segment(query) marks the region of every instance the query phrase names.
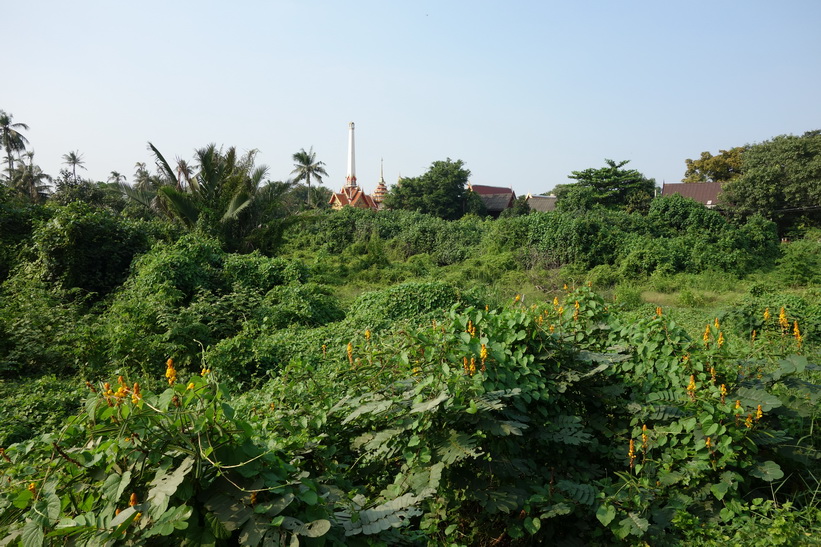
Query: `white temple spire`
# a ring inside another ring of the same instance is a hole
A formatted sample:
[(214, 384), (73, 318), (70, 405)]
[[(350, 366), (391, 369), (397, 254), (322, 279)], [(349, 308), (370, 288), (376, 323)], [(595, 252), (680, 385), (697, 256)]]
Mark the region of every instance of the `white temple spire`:
[(354, 133), (354, 122), (349, 122), (348, 157), (346, 181), (346, 187), (353, 188), (357, 186), (355, 171), (355, 156)]

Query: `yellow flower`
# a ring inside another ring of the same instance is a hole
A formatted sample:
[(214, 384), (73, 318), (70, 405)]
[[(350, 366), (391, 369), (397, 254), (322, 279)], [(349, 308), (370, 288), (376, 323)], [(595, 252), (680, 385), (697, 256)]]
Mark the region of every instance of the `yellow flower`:
[(705, 344), (705, 345), (709, 343), (711, 337), (711, 333), (710, 326), (709, 323), (706, 327), (702, 337)]
[(757, 406), (756, 415), (756, 420), (760, 420), (763, 416), (763, 412), (762, 407), (760, 404)]
[(712, 445), (711, 441), (711, 437), (707, 437), (705, 442), (705, 446), (709, 449), (710, 449)]
[(645, 423), (642, 427), (642, 447), (645, 452), (646, 452), (648, 446), (648, 442), (647, 427)]
[(559, 302), (557, 297), (554, 296), (553, 302), (553, 306), (556, 307), (560, 306), (559, 305)]
[(568, 285), (565, 283), (563, 286), (563, 290), (567, 291), (568, 289)]
[(470, 376), (474, 375), (476, 371), (476, 366), (475, 357), (471, 357), (470, 362), (469, 368), (469, 372)]
[(787, 319), (786, 312), (784, 307), (782, 307), (779, 314), (779, 325), (781, 326), (782, 330), (786, 331), (789, 327), (789, 323)]
[(190, 382), (187, 386), (186, 390), (193, 390), (195, 387), (194, 383), (192, 382)]
[(561, 305), (558, 309), (558, 314), (561, 315), (563, 314), (564, 310), (564, 309)]
[(741, 409), (742, 407), (740, 400), (736, 400), (734, 409)]
[(755, 342), (757, 334), (756, 330), (754, 329), (752, 332), (751, 338), (751, 342)]
[(28, 491), (36, 495), (36, 484), (33, 482), (31, 482), (28, 486)]
[(695, 376), (691, 374), (689, 383), (686, 389), (691, 399), (695, 399), (695, 391), (696, 389)]
[(351, 342), (350, 341), (347, 345), (347, 350), (346, 348), (348, 360), (352, 366), (353, 364), (353, 346)]
[(771, 317), (771, 314), (769, 308), (766, 308), (763, 315), (764, 321), (769, 321)]
[(636, 457), (635, 455), (635, 451), (634, 440), (630, 438), (629, 445), (628, 455), (629, 461), (629, 465), (631, 469), (633, 468)]
[(135, 524), (137, 522), (141, 519), (142, 513), (143, 512), (137, 512), (134, 518), (134, 519)]
[(488, 356), (488, 352), (487, 348), (485, 344), (481, 345), (480, 355), (482, 362), (484, 362)]
[(723, 332), (719, 332), (719, 335), (717, 343), (717, 344), (720, 349), (723, 345), (725, 341), (724, 337)]
[(132, 493), (129, 500), (129, 506), (133, 507), (137, 505), (138, 503), (138, 499), (136, 493)]
[(520, 294), (516, 294), (514, 298), (514, 303), (517, 303), (521, 301), (521, 296)]
[(663, 315), (661, 307), (657, 307), (656, 310), (656, 315), (657, 317), (661, 317)]
[(720, 326), (718, 318), (715, 318), (714, 323), (715, 328), (718, 329), (720, 328)]
[(367, 329), (366, 329), (364, 334), (366, 339), (369, 340), (370, 340), (371, 336), (371, 331)]
[(745, 426), (748, 428), (752, 428), (753, 423), (753, 419), (752, 414), (749, 414), (746, 419), (745, 422)]

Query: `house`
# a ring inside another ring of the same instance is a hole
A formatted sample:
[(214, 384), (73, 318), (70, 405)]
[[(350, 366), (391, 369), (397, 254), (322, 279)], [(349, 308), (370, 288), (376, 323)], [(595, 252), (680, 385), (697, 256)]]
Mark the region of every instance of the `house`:
[(694, 200), (703, 204), (708, 208), (712, 208), (716, 206), (718, 202), (718, 197), (721, 191), (722, 182), (704, 182), (702, 183), (663, 183), (662, 188), (661, 196), (667, 196), (677, 194)]
[(475, 185), (468, 182), (468, 190), (474, 192), (480, 197), (488, 213), (493, 217), (497, 217), (506, 209), (512, 207), (516, 199), (515, 192), (510, 188), (482, 185)]
[(555, 210), (556, 206), (557, 197), (552, 194), (547, 196), (543, 195), (533, 195), (528, 193), (526, 197), (527, 203), (531, 211), (540, 212), (546, 212)]

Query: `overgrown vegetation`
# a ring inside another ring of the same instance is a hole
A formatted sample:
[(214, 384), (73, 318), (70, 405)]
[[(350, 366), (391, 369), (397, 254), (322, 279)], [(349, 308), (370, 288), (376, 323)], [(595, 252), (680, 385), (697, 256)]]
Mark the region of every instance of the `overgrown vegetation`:
[[(821, 237), (808, 223), (782, 244), (776, 223), (754, 214), (731, 218), (680, 197), (647, 199), (646, 180), (637, 177), (641, 195), (616, 207), (582, 206), (546, 213), (522, 213), (493, 220), (455, 210), (433, 216), (417, 211), (305, 210), (309, 195), (304, 193), (294, 215), (279, 198), (257, 194), (252, 154), (244, 158), (211, 147), (200, 151), (212, 161), (213, 178), (180, 171), (180, 189), (144, 180), (150, 208), (110, 207), (76, 183), (61, 202), (33, 203), (23, 192), (0, 191), (0, 391), (6, 404), (0, 412), (0, 535), (8, 544), (347, 545), (649, 544), (653, 545), (802, 544), (821, 532), (821, 453), (815, 430), (820, 407)], [(460, 161), (433, 165), (464, 175)], [(174, 174), (158, 152), (167, 181)]]

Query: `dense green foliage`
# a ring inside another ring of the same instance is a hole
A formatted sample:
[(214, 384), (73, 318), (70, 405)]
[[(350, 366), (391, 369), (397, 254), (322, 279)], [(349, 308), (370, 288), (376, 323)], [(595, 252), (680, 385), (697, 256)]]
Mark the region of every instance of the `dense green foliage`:
[(418, 177), (404, 178), (397, 185), (392, 187), (385, 199), (385, 206), (391, 209), (399, 209), (422, 212), (447, 220), (455, 220), (464, 215), (468, 210), (467, 202), (468, 194), (466, 187), (470, 175), (470, 171), (464, 167), (464, 163), (460, 160), (453, 161), (449, 157), (447, 160), (433, 162), (427, 172)]
[(655, 181), (646, 177), (637, 170), (623, 168), (629, 161), (616, 162), (607, 158), (605, 168), (589, 168), (582, 171), (573, 171), (569, 178), (577, 180), (574, 184), (563, 185), (556, 188), (557, 208), (564, 211), (586, 210), (593, 206), (624, 209), (629, 212), (646, 211), (655, 191)]
[[(806, 225), (792, 241), (780, 244), (776, 223), (754, 214), (729, 218), (681, 196), (634, 200), (617, 188), (585, 187), (576, 206), (544, 214), (521, 209), (495, 220), (472, 214), (469, 199), (445, 209), (307, 211), (308, 194), (281, 182), (265, 185), (279, 197), (268, 200), (250, 191), (252, 155), (242, 158), (211, 148), (196, 172), (180, 160), (174, 169), (157, 153), (162, 172), (154, 177), (141, 166), (132, 195), (149, 207), (113, 202), (107, 188), (64, 174), (60, 197), (39, 205), (13, 188), (0, 188), (0, 394), (0, 542), (19, 545), (513, 545), (540, 544), (652, 545), (801, 544), (821, 532), (821, 449), (815, 433), (821, 405), (821, 288), (821, 237)], [(421, 180), (457, 183), (466, 172), (460, 162), (437, 162)]]

